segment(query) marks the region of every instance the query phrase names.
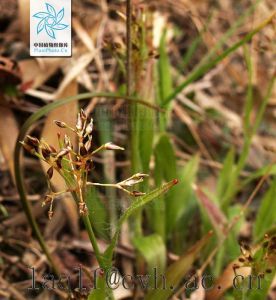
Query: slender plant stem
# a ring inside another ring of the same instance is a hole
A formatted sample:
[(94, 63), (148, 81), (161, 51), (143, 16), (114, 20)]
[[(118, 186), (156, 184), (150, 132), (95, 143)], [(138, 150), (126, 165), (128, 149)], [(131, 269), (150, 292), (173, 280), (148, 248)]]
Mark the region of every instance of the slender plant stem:
[(126, 62), (126, 76), (127, 96), (130, 96), (132, 92), (131, 90), (132, 76), (132, 68), (131, 64), (132, 50), (132, 40), (131, 36), (132, 18), (132, 2), (131, 0), (127, 0), (126, 7), (126, 15), (127, 19), (126, 24), (126, 41), (127, 45)]
[(107, 184), (97, 183), (91, 182), (87, 182), (87, 185), (97, 186), (110, 187), (115, 187), (116, 189), (117, 185), (115, 184)]
[(82, 219), (84, 223), (89, 236), (90, 241), (93, 247), (94, 252), (98, 262), (101, 268), (105, 269), (105, 266), (103, 258), (98, 246), (97, 240), (94, 233), (92, 226), (89, 219), (88, 215), (84, 215), (82, 218)]
[[(130, 147), (131, 151), (130, 152), (131, 168), (134, 173), (139, 171), (140, 167), (140, 158), (138, 150), (139, 148), (139, 139), (138, 124), (139, 120), (138, 113), (138, 109), (136, 104), (129, 104), (129, 128), (131, 128), (130, 137)], [(132, 90), (133, 83), (132, 64), (132, 0), (127, 0), (126, 5), (126, 31), (127, 49), (126, 58), (127, 56), (126, 63), (126, 75), (127, 95), (130, 96), (137, 91)], [(142, 230), (141, 226), (142, 222), (142, 212), (138, 210), (134, 217), (134, 229), (135, 235), (142, 235)]]
[(59, 275), (58, 269), (55, 264), (53, 259), (47, 246), (41, 233), (37, 223), (32, 213), (30, 204), (26, 197), (26, 191), (23, 182), (23, 177), (20, 170), (20, 148), (19, 139), (16, 145), (14, 161), (15, 163), (15, 178), (18, 191), (18, 192), (20, 196), (22, 207), (25, 213), (29, 223), (39, 243), (42, 250), (46, 256), (53, 270), (56, 275)]

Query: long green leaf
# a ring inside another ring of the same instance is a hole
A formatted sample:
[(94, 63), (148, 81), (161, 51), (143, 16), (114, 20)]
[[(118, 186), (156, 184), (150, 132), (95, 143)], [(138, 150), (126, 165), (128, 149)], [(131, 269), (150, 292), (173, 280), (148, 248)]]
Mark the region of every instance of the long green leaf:
[(95, 230), (97, 234), (100, 238), (104, 238), (107, 239), (108, 237), (108, 231), (109, 229), (107, 225), (108, 223), (108, 217), (106, 209), (104, 205), (99, 198), (99, 196), (95, 188), (90, 186), (87, 188), (86, 203), (88, 208), (89, 214), (89, 218), (91, 222), (92, 226)]
[[(135, 247), (138, 251), (144, 258), (147, 264), (148, 275), (153, 275), (154, 269), (158, 270), (158, 273), (164, 273), (166, 266), (166, 247), (164, 243), (164, 241), (160, 235), (156, 234), (153, 234), (148, 236), (134, 237), (133, 242), (133, 243)], [(150, 277), (152, 280), (152, 276)]]
[(160, 40), (159, 53), (160, 56), (158, 61), (159, 81), (159, 93), (160, 105), (162, 105), (165, 100), (170, 94), (172, 91), (172, 83), (171, 70), (170, 66), (169, 57), (166, 51), (167, 51), (166, 42), (166, 30), (164, 30)]
[[(110, 119), (108, 114), (104, 115), (101, 113), (97, 114), (97, 108), (96, 113), (95, 123), (98, 124), (100, 141), (100, 144), (104, 144), (113, 140), (112, 120)], [(117, 204), (118, 202), (116, 196), (116, 190), (111, 188), (106, 190), (106, 194), (108, 201), (109, 216), (110, 224), (110, 236), (113, 236), (116, 226), (118, 217), (117, 210)], [(111, 168), (115, 163), (115, 153), (112, 151), (104, 151), (102, 154), (104, 161), (103, 168), (105, 183), (111, 183), (115, 182), (116, 172), (115, 168)], [(107, 104), (105, 107), (107, 110)]]
[(219, 200), (222, 199), (223, 196), (225, 192), (228, 187), (229, 183), (231, 182), (231, 178), (233, 173), (233, 169), (235, 161), (234, 160), (235, 157), (233, 148), (231, 148), (226, 156), (224, 161), (223, 163), (223, 167), (220, 172), (218, 177), (217, 188), (217, 197)]
[(165, 274), (165, 285), (162, 279), (158, 286), (158, 288), (151, 291), (146, 295), (145, 300), (167, 300), (172, 295), (174, 291), (178, 286), (185, 275), (189, 270), (202, 249), (207, 243), (212, 233), (210, 232), (199, 241), (175, 262), (169, 266)]
[(171, 218), (174, 224), (168, 226), (168, 231), (173, 230), (175, 225), (180, 219), (189, 209), (192, 204), (195, 195), (192, 186), (195, 181), (199, 165), (199, 155), (195, 155), (183, 168), (179, 170), (178, 175), (179, 180), (179, 184), (176, 188), (176, 196), (173, 203), (169, 203), (167, 218), (168, 222)]
[(269, 189), (266, 193), (261, 201), (258, 211), (256, 220), (254, 224), (254, 236), (255, 240), (264, 236), (265, 233), (274, 225), (276, 225), (276, 201), (275, 197), (276, 193), (276, 179), (275, 177)]
[[(166, 40), (166, 30), (164, 30), (160, 40), (159, 49), (159, 53), (160, 55), (157, 66), (156, 79), (157, 79), (156, 88), (157, 92), (156, 96), (157, 100), (157, 103), (162, 106), (164, 103), (167, 97), (172, 93), (173, 89), (171, 71), (171, 69), (169, 57), (167, 53)], [(167, 124), (167, 120), (169, 116), (171, 110), (170, 107), (166, 107), (166, 115), (163, 115), (159, 116), (159, 128), (161, 132), (166, 130), (165, 129)]]
[(115, 299), (113, 295), (113, 291), (108, 287), (106, 283), (106, 279), (105, 275), (101, 276), (97, 276), (96, 281), (96, 288), (94, 287), (92, 291), (90, 293), (87, 299), (88, 300), (115, 300)]
[(108, 248), (106, 250), (104, 254), (105, 259), (108, 265), (110, 263), (112, 258), (113, 252), (114, 249), (119, 236), (120, 230), (123, 223), (134, 213), (156, 198), (165, 193), (176, 184), (178, 183), (178, 179), (175, 179), (154, 190), (147, 194), (147, 195), (136, 198), (131, 205), (131, 206), (126, 209), (126, 210), (120, 218), (118, 222), (117, 229)]
[[(158, 140), (154, 149), (155, 165), (154, 173), (156, 185), (161, 185), (164, 181), (168, 181), (172, 178), (177, 178), (176, 160), (173, 147), (166, 133), (160, 135)], [(177, 201), (176, 187), (175, 189), (165, 196), (161, 195), (159, 201), (153, 202), (150, 208), (150, 222), (152, 227), (154, 231), (161, 235), (166, 240), (167, 224), (168, 226), (167, 218), (168, 210), (171, 205), (172, 201)], [(173, 222), (172, 218), (169, 222)]]
[(233, 172), (233, 176), (231, 176), (229, 184), (222, 199), (222, 203), (224, 210), (227, 210), (229, 204), (233, 196), (237, 191), (237, 181), (240, 174), (246, 163), (252, 140), (253, 136), (256, 134), (257, 130), (261, 123), (267, 105), (272, 93), (275, 81), (275, 76), (272, 76), (268, 84), (267, 90), (262, 102), (257, 113), (256, 119), (254, 125), (253, 125), (249, 135), (245, 135), (245, 139), (243, 147), (238, 161)]

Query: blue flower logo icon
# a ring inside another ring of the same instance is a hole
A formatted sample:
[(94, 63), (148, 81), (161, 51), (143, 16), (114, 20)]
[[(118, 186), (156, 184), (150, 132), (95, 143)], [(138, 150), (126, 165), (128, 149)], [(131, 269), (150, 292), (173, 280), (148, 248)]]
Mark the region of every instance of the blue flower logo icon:
[(48, 35), (49, 36), (54, 39), (56, 38), (55, 33), (56, 30), (62, 30), (66, 29), (69, 25), (64, 24), (60, 23), (64, 17), (64, 8), (62, 8), (57, 14), (54, 7), (48, 3), (46, 3), (47, 12), (39, 12), (32, 16), (39, 19), (41, 19), (37, 26), (37, 34), (38, 34), (44, 30), (45, 30)]

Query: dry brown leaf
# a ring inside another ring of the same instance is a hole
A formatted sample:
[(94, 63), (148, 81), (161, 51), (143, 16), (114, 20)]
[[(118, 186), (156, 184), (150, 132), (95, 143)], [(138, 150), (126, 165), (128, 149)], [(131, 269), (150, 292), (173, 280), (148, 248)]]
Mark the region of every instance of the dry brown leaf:
[(85, 30), (81, 24), (78, 19), (74, 18), (73, 17), (72, 24), (74, 29), (76, 33), (80, 39), (90, 52), (93, 52), (95, 49), (94, 43), (93, 41), (86, 30)]
[(198, 201), (199, 201), (205, 210), (214, 228), (220, 236), (225, 236), (226, 232), (225, 229), (226, 231), (227, 220), (225, 216), (218, 206), (212, 201), (209, 198), (199, 187), (199, 186), (194, 185), (194, 189), (196, 192)]
[[(233, 281), (236, 275), (235, 274), (233, 268), (233, 266), (239, 262), (237, 259), (229, 264), (221, 275), (216, 281), (214, 286), (217, 287), (221, 287), (208, 290), (206, 294), (206, 300), (219, 300), (226, 291), (233, 286)], [(245, 277), (251, 274), (251, 268), (249, 267), (242, 267), (244, 268), (239, 268), (237, 272), (237, 275), (241, 275)]]
[[(103, 32), (102, 28), (105, 26), (103, 25), (106, 21), (106, 17), (104, 15), (103, 17), (96, 21), (92, 30), (89, 26), (89, 31), (85, 28), (77, 18), (73, 18), (72, 23), (74, 29), (78, 37), (82, 42), (85, 46), (91, 53), (95, 53), (95, 61), (97, 68), (101, 75), (99, 76), (105, 83), (107, 87), (109, 82), (108, 77), (104, 69), (104, 65), (101, 56), (100, 51), (95, 51), (97, 50), (95, 46), (96, 43), (99, 43), (99, 38), (102, 36)], [(91, 82), (85, 74), (84, 75), (85, 71), (83, 71), (78, 77), (79, 81), (80, 81), (80, 77), (83, 77), (81, 79), (86, 81), (80, 83), (85, 85), (88, 89), (89, 91), (89, 85), (91, 88), (92, 83)]]
[[(58, 108), (54, 110), (48, 115), (43, 129), (42, 136), (48, 143), (52, 145), (56, 148), (58, 147), (57, 133), (61, 131), (53, 122), (55, 120), (61, 120), (66, 123), (70, 126), (75, 127), (76, 119), (78, 108), (77, 102), (73, 102)], [(67, 203), (64, 207), (68, 220), (70, 223), (72, 231), (75, 235), (79, 235), (79, 228), (78, 224), (79, 220), (78, 210), (75, 203), (70, 195), (66, 193), (65, 198), (63, 203)], [(63, 91), (63, 93), (58, 95), (58, 98), (64, 98), (62, 97), (72, 96), (77, 94), (77, 85), (76, 81), (72, 81)], [(54, 171), (54, 175), (51, 181), (55, 189), (59, 191), (66, 189), (66, 187), (63, 178), (58, 174)], [(66, 134), (71, 137), (72, 142), (76, 140), (75, 135), (70, 131), (66, 129), (62, 129), (62, 134)], [(42, 163), (43, 168), (46, 174), (49, 167), (46, 163)], [(56, 202), (55, 204), (60, 203)]]
[(56, 95), (61, 94), (69, 84), (81, 74), (91, 62), (94, 58), (96, 54), (97, 50), (96, 50), (91, 53), (88, 53), (84, 54), (73, 61), (73, 59), (71, 60), (73, 65), (69, 66), (68, 70), (59, 87), (56, 93)]
[(18, 135), (18, 127), (13, 113), (11, 109), (4, 107), (0, 106), (0, 147), (2, 152), (4, 156), (10, 171), (14, 182), (15, 182), (14, 171), (14, 166), (13, 155), (17, 137)]
[[(12, 215), (12, 217), (5, 220), (1, 223), (1, 224), (7, 228), (14, 227), (18, 226), (18, 227), (22, 225), (26, 225), (28, 222), (25, 212), (21, 211), (16, 214)], [(41, 204), (41, 202), (38, 202), (33, 205), (33, 214), (36, 219), (37, 219), (43, 214), (46, 209), (46, 207), (42, 207)]]
[(19, 62), (19, 65), (23, 75), (23, 82), (32, 82), (31, 87), (35, 89), (45, 82), (49, 77), (55, 73), (57, 69), (61, 66), (62, 62), (64, 62), (64, 58), (44, 58), (39, 60), (31, 59), (23, 60)]
[[(192, 300), (204, 300), (205, 298), (206, 291), (205, 290), (202, 284), (199, 284), (199, 286), (191, 295), (189, 299)], [(200, 276), (198, 280), (200, 282), (202, 282), (202, 276)]]
[(29, 39), (29, 26), (30, 28), (29, 21), (29, 16), (30, 4), (30, 0), (18, 0), (19, 10), (19, 12), (20, 28), (22, 32), (22, 37), (26, 44), (27, 43), (28, 45)]

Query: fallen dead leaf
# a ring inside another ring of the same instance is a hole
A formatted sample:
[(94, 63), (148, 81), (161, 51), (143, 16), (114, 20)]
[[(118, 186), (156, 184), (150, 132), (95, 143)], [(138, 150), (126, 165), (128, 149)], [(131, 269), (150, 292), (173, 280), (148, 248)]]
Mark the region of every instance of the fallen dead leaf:
[(23, 75), (23, 82), (31, 82), (31, 88), (35, 89), (45, 82), (49, 77), (55, 73), (57, 69), (61, 66), (64, 61), (64, 58), (44, 58), (39, 60), (33, 59), (29, 59), (20, 61), (19, 64), (21, 70)]
[[(72, 102), (72, 103), (65, 105), (54, 110), (48, 115), (43, 129), (42, 136), (48, 143), (58, 149), (57, 133), (61, 131), (53, 122), (55, 120), (61, 120), (66, 123), (70, 126), (75, 127), (76, 119), (78, 108), (77, 102)], [(79, 233), (79, 219), (78, 210), (76, 204), (69, 193), (65, 194), (63, 203), (67, 218), (73, 233), (77, 236)], [(77, 93), (77, 84), (74, 79), (63, 91), (58, 97), (59, 98), (76, 95)], [(66, 186), (62, 177), (55, 172), (51, 181), (54, 187), (58, 191), (66, 190)], [(76, 141), (76, 137), (70, 130), (62, 129), (62, 134), (66, 134), (70, 137), (72, 142)], [(48, 164), (42, 163), (45, 174), (49, 168)], [(61, 202), (58, 201), (54, 204), (61, 203)]]
[(2, 152), (4, 156), (10, 171), (14, 182), (15, 182), (14, 178), (14, 166), (13, 155), (17, 137), (18, 135), (18, 127), (13, 113), (12, 110), (6, 107), (0, 106), (0, 147)]

